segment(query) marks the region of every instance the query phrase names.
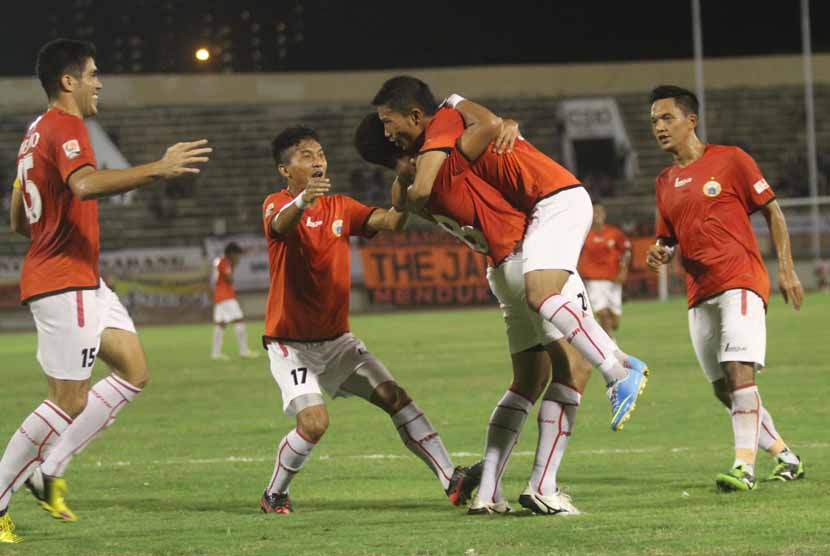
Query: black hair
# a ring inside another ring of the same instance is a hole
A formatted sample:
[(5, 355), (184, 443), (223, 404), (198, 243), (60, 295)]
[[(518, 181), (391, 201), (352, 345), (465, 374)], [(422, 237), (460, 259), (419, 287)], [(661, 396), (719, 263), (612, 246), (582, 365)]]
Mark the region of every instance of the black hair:
[(87, 59), (96, 57), (96, 48), (91, 42), (59, 38), (45, 44), (38, 53), (36, 64), (36, 73), (49, 99), (55, 99), (62, 88), (60, 82), (63, 75), (70, 74), (80, 79)]
[(386, 105), (394, 111), (402, 114), (406, 114), (415, 108), (419, 108), (427, 115), (432, 115), (437, 111), (438, 105), (428, 85), (419, 79), (409, 76), (397, 76), (386, 81), (373, 99), (372, 106)]
[(224, 252), (225, 256), (230, 256), (236, 254), (242, 254), (243, 250), (240, 245), (235, 242), (229, 242), (225, 247)]
[(676, 104), (679, 106), (685, 115), (693, 114), (698, 115), (699, 111), (699, 101), (696, 95), (688, 89), (672, 85), (659, 85), (652, 90), (650, 98), (650, 105), (658, 100), (670, 98), (674, 99)]
[(354, 137), (354, 145), (360, 155), (365, 161), (391, 169), (395, 169), (397, 160), (405, 155), (404, 151), (385, 137), (383, 124), (377, 113), (373, 112), (366, 115), (357, 128)]
[(273, 158), (276, 164), (286, 164), (290, 162), (290, 149), (297, 146), (300, 142), (306, 139), (311, 139), (319, 142), (318, 136), (315, 130), (307, 126), (297, 125), (288, 128), (284, 130), (274, 138), (271, 145)]

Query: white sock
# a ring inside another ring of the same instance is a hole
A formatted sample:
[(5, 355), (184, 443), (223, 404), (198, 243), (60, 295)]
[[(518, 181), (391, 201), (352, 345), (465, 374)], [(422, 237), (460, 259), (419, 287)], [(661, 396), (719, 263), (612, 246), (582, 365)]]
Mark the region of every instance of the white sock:
[(46, 476), (62, 477), (72, 458), (83, 449), (104, 430), (113, 424), (118, 413), (142, 391), (113, 373), (97, 383), (89, 390), (86, 407), (62, 436), (60, 440), (48, 454), (40, 468)]
[(35, 468), (42, 460), (44, 452), (57, 441), (68, 426), (72, 423), (72, 419), (52, 402), (45, 400), (28, 416), (14, 433), (11, 438), (0, 461), (0, 510), (5, 510), (8, 506), (11, 495), (19, 489)]
[(270, 482), (266, 490), (269, 494), (284, 493), (288, 492), (290, 482), (303, 466), (315, 445), (316, 444), (302, 437), (297, 429), (293, 429), (283, 438), (278, 446), (274, 471)]
[(413, 402), (411, 402), (391, 417), (401, 438), (408, 449), (426, 463), (440, 481), (443, 489), (447, 488), (454, 469), (453, 464), (440, 436), (435, 430), (429, 420)]
[(776, 443), (780, 441), (780, 435), (778, 434), (771, 416), (766, 409), (762, 407), (761, 410), (761, 426), (759, 436), (759, 447), (766, 451), (770, 450)]
[(213, 335), (212, 349), (211, 353), (212, 357), (216, 357), (220, 355), (222, 350), (224, 330), (225, 329), (221, 326), (217, 324), (214, 326)]
[(557, 490), (557, 472), (560, 465), (573, 429), (577, 408), (581, 401), (581, 395), (578, 391), (558, 383), (552, 383), (540, 407), (538, 417), (539, 435), (533, 470), (531, 475), (530, 484), (539, 494), (546, 496), (554, 495)]
[(615, 343), (602, 328), (593, 316), (583, 311), (561, 294), (553, 294), (546, 299), (539, 308), (539, 312), (542, 317), (552, 323), (583, 356), (601, 371), (607, 384), (626, 377), (628, 372), (618, 360), (615, 352), (618, 348)]
[(760, 434), (760, 414), (762, 407), (761, 399), (757, 387), (754, 385), (740, 388), (731, 393), (732, 404), (731, 413), (731, 418), (734, 436), (736, 456), (735, 464), (754, 465)]
[(240, 355), (246, 355), (250, 352), (248, 344), (247, 334), (246, 327), (244, 322), (238, 322), (234, 326), (239, 349)]
[(533, 404), (525, 398), (509, 390), (503, 396), (494, 410), (490, 419), (487, 433), (482, 478), (477, 495), (480, 500), (486, 502), (497, 502), (503, 498), (501, 491), (501, 480), (511, 453), (518, 440), (529, 411)]

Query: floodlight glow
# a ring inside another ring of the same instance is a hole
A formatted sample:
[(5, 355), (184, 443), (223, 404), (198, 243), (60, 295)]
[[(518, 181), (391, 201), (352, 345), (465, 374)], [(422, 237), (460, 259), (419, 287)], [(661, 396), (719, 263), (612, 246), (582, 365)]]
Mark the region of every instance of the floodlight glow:
[(210, 52), (205, 48), (199, 48), (195, 53), (195, 55), (196, 59), (202, 62), (209, 60), (210, 56)]

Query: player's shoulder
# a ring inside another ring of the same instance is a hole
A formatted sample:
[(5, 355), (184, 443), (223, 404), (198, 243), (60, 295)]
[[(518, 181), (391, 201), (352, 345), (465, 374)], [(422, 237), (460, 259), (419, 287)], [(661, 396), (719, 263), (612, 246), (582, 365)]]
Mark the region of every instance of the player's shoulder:
[(752, 158), (745, 150), (738, 146), (730, 145), (726, 145), (710, 144), (707, 149), (707, 153), (714, 157), (728, 158), (732, 160), (741, 161), (752, 160)]
[(663, 185), (671, 180), (671, 174), (675, 171), (676, 165), (674, 164), (670, 164), (663, 169), (657, 176), (655, 179), (655, 183), (658, 189)]
[(449, 107), (445, 106), (438, 109), (432, 117), (427, 126), (427, 134), (432, 129), (440, 128), (445, 129), (450, 126), (464, 128), (464, 123), (463, 118), (458, 111)]

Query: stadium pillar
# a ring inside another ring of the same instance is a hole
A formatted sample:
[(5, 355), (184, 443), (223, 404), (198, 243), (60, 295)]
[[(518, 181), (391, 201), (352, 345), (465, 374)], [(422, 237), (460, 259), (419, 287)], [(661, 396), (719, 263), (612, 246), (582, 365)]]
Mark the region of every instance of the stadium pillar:
[(809, 184), (809, 192), (811, 199), (811, 211), (812, 235), (811, 248), (814, 260), (819, 261), (821, 257), (819, 210), (818, 203), (818, 181), (814, 99), (810, 20), (809, 0), (801, 0), (801, 21), (805, 94), (806, 132), (808, 174)]
[(692, 5), (693, 37), (694, 59), (696, 90), (696, 94), (699, 100), (699, 122), (696, 130), (697, 134), (704, 143), (707, 139), (706, 126), (705, 91), (704, 80), (703, 57), (702, 29), (700, 0), (691, 0)]

